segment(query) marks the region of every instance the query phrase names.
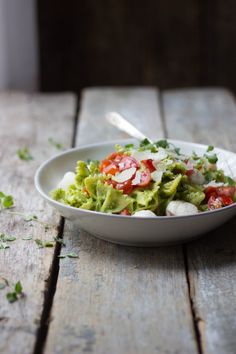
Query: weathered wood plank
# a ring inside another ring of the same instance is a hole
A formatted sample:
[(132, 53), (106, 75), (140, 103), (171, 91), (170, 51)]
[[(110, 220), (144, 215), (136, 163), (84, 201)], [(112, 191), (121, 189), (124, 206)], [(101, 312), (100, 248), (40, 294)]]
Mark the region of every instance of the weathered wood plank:
[[(190, 309), (183, 257), (181, 247), (174, 247), (162, 249), (151, 248), (147, 249), (124, 247), (101, 241), (82, 231), (78, 231), (71, 222), (66, 222), (64, 238), (67, 246), (62, 252), (79, 252), (80, 259), (61, 259), (60, 264), (60, 270), (52, 312), (52, 321), (49, 330), (46, 353), (74, 353), (78, 354), (88, 351), (98, 354), (111, 353), (115, 354), (190, 353), (197, 353), (194, 331)], [(103, 117), (105, 112), (111, 110), (118, 110), (124, 114), (134, 123), (147, 134), (163, 136), (161, 128), (158, 94), (157, 90), (133, 89), (113, 89), (101, 90), (89, 89), (84, 92), (77, 139), (77, 143), (108, 139), (120, 137), (120, 133), (111, 127), (107, 127)], [(157, 127), (158, 131), (153, 131), (153, 126)], [(96, 132), (95, 127), (99, 126)]]
[(79, 145), (104, 141), (105, 138), (107, 141), (117, 138), (115, 139), (130, 138), (126, 133), (119, 131), (114, 127), (106, 123), (105, 114), (110, 111), (117, 111), (125, 117), (145, 134), (151, 138), (161, 138), (163, 135), (163, 130), (160, 109), (157, 98), (158, 92), (151, 88), (116, 89), (102, 88), (92, 88), (82, 93), (80, 120), (78, 128), (77, 143)]
[[(235, 236), (236, 218), (197, 241), (187, 245), (187, 254), (189, 266), (189, 278), (194, 309), (201, 338), (201, 344), (205, 354), (230, 354), (235, 353), (236, 343), (236, 323), (235, 319), (236, 305), (235, 299), (236, 295), (236, 241)], [(230, 149), (236, 152), (236, 106), (233, 96), (225, 90), (207, 89), (199, 90), (167, 91), (164, 95), (164, 110), (166, 126), (169, 137), (214, 145)]]
[[(46, 232), (43, 224), (37, 223), (31, 224), (24, 221), (22, 217), (8, 214), (4, 211), (0, 213), (0, 233), (5, 233), (14, 236), (18, 239), (11, 243), (9, 249), (0, 250), (0, 277), (6, 278), (11, 283), (21, 280), (25, 297), (10, 305), (6, 298), (6, 293), (13, 288), (8, 287), (0, 291), (0, 352), (10, 354), (32, 353), (34, 346), (38, 327), (43, 307), (45, 286), (50, 274), (50, 269), (53, 257), (54, 249), (50, 248), (39, 249), (34, 240), (21, 240), (26, 236), (31, 236), (35, 239), (52, 240), (57, 234), (57, 228), (59, 221), (59, 217), (40, 197), (35, 190), (33, 178), (36, 169), (42, 161), (59, 152), (47, 140), (52, 138), (60, 142), (67, 148), (71, 145), (73, 130), (73, 118), (75, 114), (75, 98), (72, 94), (50, 95), (31, 95), (16, 93), (0, 93), (0, 190), (8, 194), (13, 194), (15, 201), (15, 211), (36, 215), (41, 219), (53, 226)], [(34, 158), (32, 161), (23, 161), (18, 158), (16, 151), (25, 146), (29, 146), (30, 151)]]

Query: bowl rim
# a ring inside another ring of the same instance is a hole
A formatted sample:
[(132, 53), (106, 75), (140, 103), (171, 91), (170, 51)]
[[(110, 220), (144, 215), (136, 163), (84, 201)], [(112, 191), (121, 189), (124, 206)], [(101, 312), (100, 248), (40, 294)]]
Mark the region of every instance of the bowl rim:
[[(40, 182), (40, 177), (43, 172), (47, 166), (56, 160), (63, 156), (68, 155), (74, 152), (78, 151), (82, 151), (87, 149), (106, 146), (111, 145), (120, 144), (124, 144), (130, 142), (137, 142), (137, 140), (131, 138), (129, 139), (115, 139), (104, 142), (93, 143), (71, 148), (57, 154), (43, 162), (37, 169), (34, 177), (34, 181), (35, 187), (39, 194), (46, 200), (52, 204), (62, 207), (66, 208), (67, 210), (76, 211), (83, 214), (92, 215), (100, 215), (104, 217), (127, 220), (132, 220), (136, 219), (143, 220), (178, 220), (202, 217), (219, 213), (223, 213), (236, 207), (236, 202), (230, 205), (218, 209), (201, 212), (197, 214), (177, 216), (155, 216), (157, 217), (145, 216), (140, 217), (122, 215), (118, 214), (105, 213), (101, 212), (88, 210), (80, 208), (73, 207), (59, 202), (53, 199), (46, 193), (44, 191)], [(198, 143), (194, 143), (186, 141), (171, 139), (166, 138), (166, 140), (176, 145), (181, 144), (191, 145), (195, 147), (206, 149), (208, 145)], [(222, 148), (214, 147), (220, 152), (235, 155), (236, 158), (236, 153)], [(162, 138), (158, 139), (161, 140)]]

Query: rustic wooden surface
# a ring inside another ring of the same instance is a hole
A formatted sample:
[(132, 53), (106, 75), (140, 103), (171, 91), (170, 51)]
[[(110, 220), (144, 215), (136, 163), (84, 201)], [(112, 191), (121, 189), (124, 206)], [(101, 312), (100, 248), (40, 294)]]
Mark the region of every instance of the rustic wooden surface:
[[(198, 241), (186, 245), (186, 252), (189, 270), (188, 274), (191, 290), (191, 297), (197, 321), (203, 353), (216, 354), (232, 354), (236, 352), (236, 322), (235, 318), (236, 308), (236, 241), (235, 237), (236, 223), (236, 217), (229, 222)], [(211, 90), (195, 90), (169, 91), (164, 94), (164, 112), (166, 128), (168, 136), (173, 138), (198, 142), (202, 142), (231, 150), (236, 152), (236, 108), (234, 97), (224, 90)]]
[[(82, 353), (88, 351), (98, 354), (111, 353), (118, 354), (169, 353), (174, 351), (178, 353), (197, 353), (196, 344), (187, 286), (183, 255), (181, 246), (177, 247), (153, 249), (141, 249), (114, 245), (98, 240), (84, 232), (78, 232), (71, 223), (66, 222), (65, 233), (66, 252), (73, 251), (78, 252), (81, 257), (77, 260), (60, 260), (60, 270), (52, 313), (53, 320), (50, 326), (47, 344), (46, 353)], [(95, 89), (84, 91), (76, 144), (79, 144), (120, 137), (122, 133), (118, 132), (115, 128), (106, 126), (104, 115), (107, 111), (118, 109), (147, 134), (161, 138), (164, 134), (162, 127), (158, 94), (157, 90), (133, 89), (126, 90), (112, 89), (101, 90)], [(157, 123), (152, 123), (155, 118)]]
[[(37, 332), (42, 313), (44, 300), (44, 292), (47, 286), (54, 252), (54, 248), (39, 249), (34, 240), (22, 240), (23, 237), (31, 236), (35, 239), (50, 240), (58, 234), (59, 217), (39, 196), (34, 187), (33, 177), (36, 169), (43, 161), (58, 152), (48, 141), (50, 137), (63, 143), (66, 148), (71, 145), (73, 130), (73, 120), (75, 113), (75, 98), (72, 94), (52, 95), (39, 95), (35, 96), (18, 93), (0, 93), (0, 190), (14, 196), (16, 206), (14, 210), (28, 214), (35, 214), (42, 220), (53, 225), (46, 233), (43, 225), (35, 222), (32, 226), (24, 221), (22, 217), (10, 215), (0, 211), (0, 232), (17, 237), (16, 241), (10, 243), (10, 249), (0, 250), (0, 277), (4, 277), (11, 283), (16, 283), (19, 279), (22, 283), (25, 297), (10, 305), (6, 298), (6, 293), (11, 291), (12, 286), (0, 291), (0, 352), (10, 354), (22, 354), (32, 353), (35, 344)], [(16, 150), (28, 145), (34, 158), (32, 161), (23, 161), (18, 158)]]
[[(97, 239), (83, 231), (79, 231), (71, 222), (66, 222), (63, 230), (66, 247), (61, 248), (61, 253), (72, 251), (79, 254), (79, 259), (60, 259), (58, 278), (58, 269), (55, 264), (60, 249), (38, 249), (34, 241), (22, 241), (22, 237), (31, 235), (35, 238), (51, 239), (58, 234), (59, 217), (39, 197), (33, 187), (33, 175), (38, 164), (58, 151), (47, 142), (50, 136), (67, 147), (71, 145), (74, 125), (75, 99), (73, 95), (44, 95), (6, 94), (0, 93), (0, 190), (14, 195), (16, 200), (16, 210), (36, 215), (54, 226), (45, 233), (44, 227), (38, 223), (31, 226), (19, 217), (0, 213), (0, 231), (16, 236), (17, 240), (10, 244), (10, 249), (0, 250), (0, 275), (14, 282), (21, 279), (26, 296), (13, 304), (8, 304), (5, 295), (8, 289), (0, 290), (0, 352), (4, 354), (50, 354), (79, 353), (150, 354), (156, 353), (165, 354), (234, 354), (236, 345), (235, 299), (236, 293), (236, 247), (235, 236), (236, 222), (235, 218), (223, 226), (194, 242), (181, 246), (146, 249), (118, 246)], [(233, 96), (225, 90), (178, 90), (161, 93), (155, 89), (127, 89), (96, 88), (83, 91), (75, 145), (126, 137), (123, 133), (105, 125), (104, 114), (110, 110), (118, 110), (150, 136), (160, 138), (166, 135), (173, 138), (212, 144), (236, 151), (236, 108)], [(16, 155), (16, 149), (28, 144), (35, 160), (27, 162), (19, 160)], [(49, 323), (49, 329), (45, 343), (38, 329), (46, 328)], [(44, 293), (45, 289), (47, 303), (53, 300), (53, 306), (45, 311)], [(54, 298), (51, 283), (47, 280), (54, 277), (56, 289)], [(36, 340), (38, 345), (34, 351)]]

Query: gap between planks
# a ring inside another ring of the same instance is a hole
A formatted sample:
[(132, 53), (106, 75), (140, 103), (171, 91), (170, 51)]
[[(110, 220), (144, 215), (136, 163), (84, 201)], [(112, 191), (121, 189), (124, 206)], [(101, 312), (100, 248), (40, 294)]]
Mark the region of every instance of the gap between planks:
[[(55, 250), (54, 251), (52, 264), (49, 277), (46, 281), (43, 309), (42, 312), (39, 327), (37, 332), (35, 344), (33, 354), (43, 354), (45, 345), (46, 342), (51, 319), (51, 311), (56, 290), (57, 286), (57, 282), (60, 268), (60, 261), (59, 256), (61, 252), (62, 245), (58, 242), (56, 242)], [(77, 97), (76, 107), (73, 122), (73, 132), (71, 144), (71, 148), (75, 147), (76, 139), (76, 135), (79, 118), (80, 102), (80, 92)], [(65, 222), (65, 218), (61, 216), (58, 228), (57, 238), (63, 239), (64, 230)]]
[[(203, 348), (202, 341), (201, 331), (199, 325), (199, 318), (197, 315), (195, 308), (195, 300), (192, 293), (191, 289), (192, 289), (191, 279), (189, 271), (188, 257), (186, 245), (181, 245), (182, 249), (184, 264), (186, 279), (188, 291), (189, 303), (190, 310), (192, 318), (193, 326), (197, 345), (197, 349), (199, 354), (204, 354)], [(160, 91), (159, 97), (160, 107), (160, 111), (163, 128), (165, 138), (169, 139), (168, 138), (168, 131), (165, 116), (163, 97), (163, 93), (161, 92)]]

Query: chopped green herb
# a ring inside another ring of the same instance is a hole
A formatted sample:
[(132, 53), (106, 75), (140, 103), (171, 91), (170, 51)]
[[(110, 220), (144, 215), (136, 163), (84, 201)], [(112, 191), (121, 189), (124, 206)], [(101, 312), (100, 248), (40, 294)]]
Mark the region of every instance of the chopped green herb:
[(38, 217), (35, 215), (26, 215), (24, 219), (24, 221), (28, 222), (38, 220)]
[(13, 197), (10, 195), (6, 195), (2, 192), (0, 192), (0, 208), (6, 209), (12, 207), (14, 203)]
[(10, 248), (9, 245), (5, 242), (0, 242), (0, 249), (5, 249)]
[(218, 158), (216, 154), (210, 154), (212, 155), (205, 154), (205, 156), (209, 162), (209, 163), (214, 164), (218, 161)]
[(22, 291), (23, 289), (22, 285), (20, 281), (19, 281), (15, 284), (14, 289), (15, 290), (6, 294), (7, 300), (8, 300), (10, 304), (11, 303), (16, 302), (14, 301), (18, 300), (19, 296), (22, 296), (23, 295)]
[(64, 146), (60, 143), (56, 142), (53, 138), (49, 138), (48, 140), (50, 144), (54, 146), (55, 148), (59, 149), (59, 150), (64, 148)]
[(33, 237), (31, 236), (26, 237), (28, 236), (24, 237), (23, 236), (22, 240), (32, 240)]
[(167, 140), (163, 139), (164, 140), (160, 140), (156, 142), (155, 141), (155, 145), (158, 147), (167, 148), (169, 147), (169, 142), (168, 144)]
[(6, 234), (2, 233), (0, 235), (0, 249), (5, 249), (10, 248), (7, 242), (11, 242), (16, 240), (16, 238), (12, 236), (4, 235)]
[(144, 147), (151, 144), (151, 142), (146, 138), (140, 142), (140, 147)]
[(40, 247), (38, 248), (52, 247), (54, 246), (54, 242), (52, 241), (43, 241), (39, 239), (35, 239), (35, 243)]
[(62, 258), (61, 259), (68, 257), (69, 258), (79, 258), (79, 255), (75, 253), (72, 252), (70, 253), (63, 254), (58, 256), (58, 258)]
[(125, 149), (133, 149), (134, 148), (134, 144), (126, 144), (125, 147)]
[(21, 160), (28, 161), (33, 160), (33, 156), (31, 155), (28, 147), (24, 147), (24, 148), (18, 150), (17, 152), (18, 156)]
[(63, 240), (63, 239), (58, 237), (54, 237), (54, 241), (60, 244), (65, 247), (66, 245)]
[(2, 277), (0, 277), (0, 290), (2, 290), (6, 288), (8, 286), (9, 286), (8, 280), (6, 278)]
[(213, 151), (214, 150), (214, 146), (210, 145), (209, 145), (207, 149), (207, 152)]

